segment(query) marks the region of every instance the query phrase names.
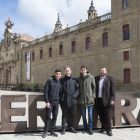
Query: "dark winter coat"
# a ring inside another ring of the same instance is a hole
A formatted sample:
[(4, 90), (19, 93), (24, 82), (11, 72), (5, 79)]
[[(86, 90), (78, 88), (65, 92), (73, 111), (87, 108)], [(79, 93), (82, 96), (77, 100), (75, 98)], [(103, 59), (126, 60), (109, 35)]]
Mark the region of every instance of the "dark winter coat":
[(58, 82), (55, 77), (56, 76), (52, 76), (52, 79), (49, 79), (46, 83), (44, 92), (45, 102), (47, 103), (54, 104), (55, 101), (58, 101), (58, 104), (61, 96), (62, 96), (62, 88), (60, 80)]
[(73, 76), (68, 77), (66, 76), (63, 78), (61, 78), (62, 88), (62, 100), (61, 102), (62, 106), (75, 107), (77, 104), (77, 98), (79, 94), (79, 85), (77, 79), (72, 77)]

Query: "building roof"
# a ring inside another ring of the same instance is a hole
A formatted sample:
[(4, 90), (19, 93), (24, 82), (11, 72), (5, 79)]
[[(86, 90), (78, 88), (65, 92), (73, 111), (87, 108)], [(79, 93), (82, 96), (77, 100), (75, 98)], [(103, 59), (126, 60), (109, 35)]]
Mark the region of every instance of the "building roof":
[(25, 33), (26, 34), (21, 35), (21, 38), (24, 40), (31, 41), (36, 40), (29, 35)]
[(91, 2), (91, 7), (90, 5), (89, 10), (95, 10), (95, 7), (93, 5), (93, 0)]
[(61, 24), (60, 17), (59, 16), (59, 12), (58, 14), (58, 18), (56, 24)]

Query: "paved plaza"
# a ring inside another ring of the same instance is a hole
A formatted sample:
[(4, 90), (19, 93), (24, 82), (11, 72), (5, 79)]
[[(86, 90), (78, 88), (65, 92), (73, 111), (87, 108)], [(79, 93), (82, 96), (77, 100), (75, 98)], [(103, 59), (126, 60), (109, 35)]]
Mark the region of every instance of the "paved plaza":
[[(67, 131), (65, 135), (61, 135), (60, 132), (56, 132), (58, 133), (58, 138), (53, 137), (48, 135), (48, 137), (44, 139), (51, 140), (57, 140), (55, 139), (62, 140), (94, 140), (92, 139), (99, 140), (136, 140), (140, 140), (140, 127), (133, 127), (131, 128), (118, 128), (112, 129), (113, 133), (113, 137), (110, 137), (105, 134), (99, 134), (98, 131), (99, 131), (98, 129), (94, 130), (93, 129), (94, 133), (93, 135), (85, 134), (83, 134), (82, 131), (78, 131), (78, 132), (79, 133), (75, 134), (68, 132)], [(35, 133), (20, 133), (4, 134), (0, 134), (0, 140), (28, 140), (37, 139), (35, 140), (43, 139), (42, 136), (43, 132), (37, 132)], [(12, 107), (26, 107), (26, 112), (25, 116), (19, 117), (11, 117), (12, 121), (27, 121), (28, 119), (28, 99), (27, 97), (27, 101), (24, 103), (12, 103)], [(30, 94), (36, 94), (40, 95), (41, 94), (43, 95), (43, 93), (18, 92), (19, 91), (4, 91), (0, 90), (0, 95), (7, 95), (26, 94), (28, 98), (29, 93)], [(133, 113), (136, 119), (140, 108), (140, 98), (137, 98), (137, 107), (133, 112)], [(61, 125), (61, 109), (59, 109), (58, 119), (57, 120), (57, 124), (55, 125)], [(38, 117), (37, 125), (41, 127), (45, 125), (44, 124), (40, 117)], [(45, 103), (43, 102), (38, 102), (37, 106), (38, 108), (42, 108), (45, 107)], [(82, 124), (82, 118), (80, 121), (80, 124)], [(27, 125), (28, 127), (28, 124)]]

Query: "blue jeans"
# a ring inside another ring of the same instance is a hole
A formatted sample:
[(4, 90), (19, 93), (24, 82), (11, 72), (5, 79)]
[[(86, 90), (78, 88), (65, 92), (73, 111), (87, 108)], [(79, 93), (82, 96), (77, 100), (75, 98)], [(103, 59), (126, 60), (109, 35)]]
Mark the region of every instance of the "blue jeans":
[(88, 124), (87, 126), (86, 113), (86, 107), (85, 106), (81, 106), (82, 115), (84, 128), (85, 130), (90, 129), (92, 129), (93, 117), (93, 104), (92, 106), (88, 106)]

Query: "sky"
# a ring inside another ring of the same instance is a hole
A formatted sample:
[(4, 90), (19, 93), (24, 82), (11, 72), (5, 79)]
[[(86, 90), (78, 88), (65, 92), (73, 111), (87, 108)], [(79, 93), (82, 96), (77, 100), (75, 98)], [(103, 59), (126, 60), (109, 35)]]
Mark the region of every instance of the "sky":
[[(31, 36), (36, 39), (38, 35), (41, 39), (41, 37), (45, 36), (46, 32), (48, 33), (46, 34), (52, 34), (57, 20), (57, 16), (58, 12), (60, 15), (60, 19), (64, 30), (66, 27), (68, 23), (69, 27), (73, 26), (79, 23), (81, 18), (84, 23), (88, 17), (88, 16), (87, 12), (91, 4), (91, 0), (0, 0), (0, 43), (3, 38), (4, 40), (4, 32), (6, 27), (3, 23), (8, 20), (8, 16), (14, 23), (14, 25), (12, 29), (15, 34), (15, 31), (18, 35), (20, 33), (21, 35), (25, 33), (29, 34)], [(105, 14), (111, 12), (111, 0), (93, 0), (96, 11), (97, 9), (98, 16), (104, 15)]]

